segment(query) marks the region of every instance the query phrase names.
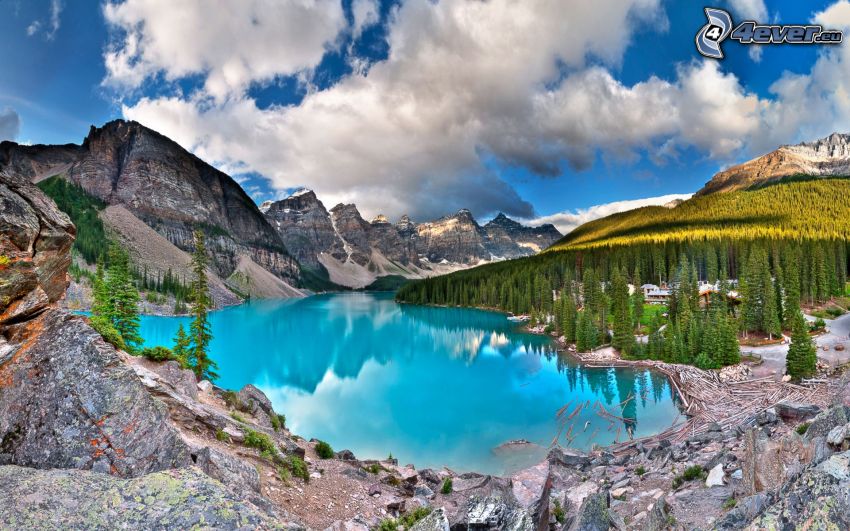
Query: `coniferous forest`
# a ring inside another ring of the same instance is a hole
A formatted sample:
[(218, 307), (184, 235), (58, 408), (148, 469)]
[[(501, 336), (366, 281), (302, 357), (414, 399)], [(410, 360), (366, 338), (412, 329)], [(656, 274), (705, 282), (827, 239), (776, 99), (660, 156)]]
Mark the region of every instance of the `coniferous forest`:
[[(650, 207), (650, 221), (642, 220), (647, 208), (618, 214), (579, 227), (548, 251), (534, 257), (491, 264), (447, 275), (409, 283), (398, 291), (397, 300), (409, 303), (483, 307), (526, 315), (576, 344), (578, 351), (587, 351), (603, 344), (611, 344), (627, 357), (660, 359), (671, 362), (694, 364), (702, 368), (717, 368), (740, 361), (738, 337), (776, 338), (783, 333), (790, 335), (801, 316), (801, 305), (815, 305), (844, 294), (847, 279), (848, 253), (844, 227), (850, 218), (827, 220), (834, 212), (795, 202), (791, 207), (816, 219), (812, 226), (830, 227), (827, 238), (811, 238), (805, 230), (788, 237), (788, 226), (802, 227), (803, 220), (771, 228), (755, 226), (751, 232), (739, 224), (733, 228), (712, 226), (711, 218), (724, 219), (723, 209), (711, 210), (706, 201), (735, 205), (741, 218), (760, 208), (768, 193), (777, 198), (804, 196), (811, 200), (812, 189), (850, 186), (850, 181), (830, 180), (822, 182), (790, 182), (753, 191), (698, 197), (674, 208)], [(645, 302), (641, 286), (645, 284), (666, 285), (671, 292), (662, 313)], [(633, 240), (623, 240), (623, 219), (633, 219)], [(820, 197), (823, 202), (841, 201), (832, 193)], [(648, 336), (644, 342), (635, 342), (636, 332)], [(713, 287), (700, 293), (700, 283), (710, 283)], [(749, 211), (742, 197), (756, 202)], [(813, 372), (808, 361), (801, 376)], [(667, 223), (671, 231), (660, 229)], [(784, 215), (778, 207), (775, 215)]]

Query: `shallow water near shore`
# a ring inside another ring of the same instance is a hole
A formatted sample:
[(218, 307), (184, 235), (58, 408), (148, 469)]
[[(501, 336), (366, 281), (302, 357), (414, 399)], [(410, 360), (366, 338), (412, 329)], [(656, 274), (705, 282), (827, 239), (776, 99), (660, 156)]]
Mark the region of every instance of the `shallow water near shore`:
[[(502, 314), (470, 309), (428, 307), (396, 304), (391, 294), (344, 293), (284, 301), (256, 301), (210, 314), (214, 337), (210, 354), (219, 366), (219, 387), (238, 389), (251, 382), (268, 394), (278, 412), (286, 414), (288, 428), (300, 436), (325, 440), (336, 450), (351, 449), (359, 459), (397, 457), (401, 464), (412, 463), (418, 468), (447, 466), (455, 470), (503, 474), (537, 463), (556, 438), (560, 444), (582, 449), (660, 432), (682, 417), (665, 377), (645, 370), (584, 368), (567, 356), (557, 354), (550, 339), (522, 332)], [(142, 316), (141, 331), (147, 345), (171, 345), (179, 323), (188, 324), (189, 318)], [(515, 440), (524, 440), (531, 444), (503, 444)]]

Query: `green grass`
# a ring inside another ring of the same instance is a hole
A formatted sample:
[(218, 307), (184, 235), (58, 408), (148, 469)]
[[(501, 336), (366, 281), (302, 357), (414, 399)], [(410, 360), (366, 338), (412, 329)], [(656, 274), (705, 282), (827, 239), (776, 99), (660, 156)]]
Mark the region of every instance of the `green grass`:
[(799, 424), (795, 429), (795, 431), (800, 435), (804, 435), (807, 431), (810, 426), (810, 422), (806, 422)]
[(613, 215), (584, 224), (571, 232), (546, 251), (575, 250), (637, 244), (662, 244), (678, 242), (729, 239), (753, 240), (760, 239), (795, 239), (842, 240), (850, 238), (850, 203), (846, 199), (850, 193), (850, 180), (838, 178), (823, 178), (815, 180), (796, 180), (753, 190), (718, 193), (695, 197), (671, 209), (659, 206), (645, 207)]
[(453, 490), (453, 482), (451, 477), (447, 477), (444, 481), (441, 488), (441, 493), (445, 495), (451, 494)]
[(400, 528), (407, 530), (411, 529), (415, 524), (426, 517), (431, 513), (432, 509), (428, 507), (418, 507), (401, 516), (397, 519), (391, 518), (387, 518), (381, 521), (375, 529), (378, 531), (396, 531)]

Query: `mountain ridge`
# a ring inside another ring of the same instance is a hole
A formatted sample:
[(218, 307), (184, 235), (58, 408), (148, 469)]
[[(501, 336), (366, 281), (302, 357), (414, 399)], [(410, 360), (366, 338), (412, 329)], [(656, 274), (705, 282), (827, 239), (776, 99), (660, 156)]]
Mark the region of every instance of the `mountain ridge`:
[(834, 132), (829, 136), (812, 141), (791, 145), (784, 145), (771, 152), (717, 173), (695, 194), (699, 196), (714, 193), (741, 190), (778, 181), (783, 178), (797, 175), (820, 176), (850, 175), (850, 135)]
[[(257, 271), (252, 267), (245, 268), (245, 263), (252, 262), (287, 284), (296, 285), (300, 282), (300, 267), (254, 202), (234, 179), (189, 152), (167, 137), (136, 122), (115, 120), (98, 127), (92, 126), (82, 144), (24, 146), (9, 142), (0, 143), (0, 168), (34, 182), (58, 175), (109, 205), (120, 205), (183, 251), (191, 252), (194, 247), (193, 231), (200, 228), (205, 234), (213, 272), (226, 281), (238, 273), (238, 292), (253, 296), (253, 280), (244, 278), (247, 271)], [(175, 270), (184, 264), (173, 264)]]
[(526, 227), (502, 214), (481, 227), (467, 208), (429, 222), (415, 223), (406, 214), (394, 223), (380, 213), (367, 222), (354, 204), (339, 204), (328, 210), (312, 190), (301, 188), (281, 200), (264, 202), (260, 209), (279, 232), (287, 247), (305, 267), (328, 273), (331, 282), (350, 287), (363, 287), (381, 276), (397, 275), (409, 278), (421, 278), (470, 267), (489, 261), (530, 255), (547, 247), (562, 236), (554, 226)]

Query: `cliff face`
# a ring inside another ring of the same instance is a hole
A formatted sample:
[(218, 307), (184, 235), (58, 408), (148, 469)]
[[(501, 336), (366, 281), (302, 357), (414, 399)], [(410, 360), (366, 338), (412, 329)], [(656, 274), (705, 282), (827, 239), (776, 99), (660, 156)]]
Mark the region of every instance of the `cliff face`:
[(52, 202), (25, 179), (11, 176), (0, 170), (0, 325), (22, 321), (44, 311), (48, 305), (57, 301), (64, 293), (68, 285), (66, 272), (70, 262), (70, 248), (74, 241), (75, 229), (66, 215), (56, 209)]
[(488, 251), (495, 256), (511, 257), (537, 253), (545, 249), (560, 239), (562, 235), (553, 225), (549, 224), (536, 227), (526, 227), (500, 213), (497, 217), (486, 224), (483, 228), (488, 237), (487, 244)]
[(299, 277), (299, 265), (287, 252), (282, 240), (250, 198), (232, 178), (205, 163), (169, 139), (137, 123), (117, 120), (98, 128), (93, 127), (81, 146), (44, 146), (28, 147), (5, 143), (0, 150), (0, 167), (32, 179), (60, 174), (108, 204), (121, 205), (184, 251), (193, 250), (192, 230), (200, 227), (205, 233), (215, 272), (224, 279), (235, 271), (243, 254), (283, 280), (295, 283)]
[(770, 153), (739, 165), (734, 166), (715, 175), (696, 195), (702, 195), (718, 192), (740, 190), (776, 181), (784, 177), (797, 175), (824, 176), (850, 176), (850, 135), (834, 133), (828, 137), (816, 141), (781, 147)]
[(466, 265), (473, 265), (490, 257), (485, 245), (487, 237), (485, 232), (476, 221), (468, 210), (464, 209), (454, 215), (444, 217), (436, 221), (420, 224), (417, 228), (417, 249), (430, 261), (435, 263), (445, 260)]
[(414, 278), (420, 278), (478, 264), (482, 261), (514, 258), (531, 255), (544, 249), (562, 237), (552, 225), (532, 228), (523, 226), (501, 214), (482, 228), (467, 209), (432, 222), (417, 224), (405, 215), (394, 225), (382, 214), (367, 222), (354, 204), (341, 204), (328, 211), (312, 191), (300, 190), (282, 201), (264, 203), (262, 210), (290, 250), (302, 264), (314, 269), (325, 268), (334, 282), (353, 287), (364, 286), (379, 276), (394, 274)]

